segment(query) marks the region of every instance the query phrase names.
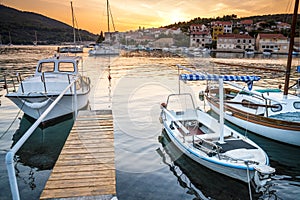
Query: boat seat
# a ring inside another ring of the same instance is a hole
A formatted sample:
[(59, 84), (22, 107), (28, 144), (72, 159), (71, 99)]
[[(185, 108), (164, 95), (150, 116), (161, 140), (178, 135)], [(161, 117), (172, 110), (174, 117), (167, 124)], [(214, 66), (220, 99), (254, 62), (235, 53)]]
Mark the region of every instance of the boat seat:
[[(196, 136), (199, 137), (201, 139), (212, 141), (218, 141), (220, 137), (219, 133), (214, 132), (212, 133), (207, 133), (202, 135)], [(224, 138), (226, 138), (232, 136), (231, 134), (232, 134), (231, 132), (227, 131), (224, 130)]]
[(178, 121), (193, 120), (197, 120), (197, 114), (195, 110), (187, 109), (189, 110), (183, 111), (176, 111), (176, 112), (173, 110), (169, 110), (170, 114), (171, 112), (172, 114)]
[(251, 154), (250, 154), (248, 149), (233, 149), (235, 150), (231, 150), (224, 153), (224, 155), (225, 155), (231, 158), (235, 159), (239, 159), (246, 160), (252, 159), (255, 157)]

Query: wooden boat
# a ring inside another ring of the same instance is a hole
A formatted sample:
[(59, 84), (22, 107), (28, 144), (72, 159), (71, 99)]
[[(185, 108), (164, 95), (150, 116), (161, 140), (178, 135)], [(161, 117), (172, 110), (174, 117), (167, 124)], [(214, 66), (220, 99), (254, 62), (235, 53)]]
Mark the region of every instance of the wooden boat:
[[(266, 183), (270, 180), (271, 175), (275, 172), (274, 168), (269, 167), (269, 160), (267, 154), (255, 143), (241, 134), (225, 125), (221, 115), (220, 122), (208, 114), (198, 108), (196, 110), (191, 94), (172, 94), (168, 96), (167, 102), (161, 105), (161, 120), (166, 131), (169, 137), (177, 148), (178, 148), (186, 155), (200, 164), (212, 170), (232, 178), (248, 183), (252, 181), (256, 186), (257, 191), (261, 190)], [(184, 78), (183, 80), (192, 80), (190, 79)]]
[[(226, 111), (224, 115), (225, 119), (238, 126), (265, 137), (281, 142), (298, 146), (300, 146), (300, 111), (299, 113), (300, 105), (300, 100), (298, 96), (288, 95), (288, 99), (282, 101), (279, 99), (270, 104), (266, 103), (270, 101), (268, 97), (278, 97), (282, 96), (282, 92), (279, 90), (259, 90), (251, 92), (246, 92), (242, 90), (234, 90), (226, 87), (225, 92), (225, 105)], [(216, 93), (214, 89), (211, 89), (209, 93), (205, 96), (208, 102), (213, 111), (219, 114), (219, 100), (215, 97)], [(280, 114), (287, 115), (294, 115), (294, 119), (299, 121), (289, 121), (284, 118), (276, 118), (276, 116), (280, 117)]]
[[(284, 91), (277, 89), (270, 89), (264, 88), (259, 90), (253, 91), (242, 86), (226, 82), (237, 89), (238, 87), (238, 91), (233, 92), (227, 89), (226, 94), (227, 101), (226, 102), (226, 106), (227, 112), (225, 112), (225, 119), (234, 124), (259, 135), (281, 142), (292, 145), (300, 146), (300, 96), (288, 94), (289, 86), (289, 80), (293, 48), (295, 30), (295, 26), (298, 8), (299, 0), (296, 0), (295, 10), (293, 20), (292, 29), (288, 59), (285, 80)], [(215, 98), (216, 94), (214, 90), (210, 90), (206, 97), (211, 107), (215, 112), (219, 113), (218, 106), (219, 102), (217, 98)]]
[[(76, 107), (80, 109), (84, 107), (88, 104), (88, 98), (90, 90), (90, 81), (88, 77), (83, 76), (79, 73), (79, 69), (82, 68), (82, 58), (78, 56), (54, 56), (54, 57), (43, 59), (38, 62), (34, 76), (28, 77), (21, 82), (17, 91), (15, 92), (11, 92), (7, 91), (6, 97), (13, 101), (25, 114), (37, 120), (40, 116), (48, 107), (67, 87), (71, 82), (76, 81), (76, 91), (73, 87), (68, 90), (60, 101), (46, 117), (43, 122), (66, 115), (74, 112)], [(77, 98), (75, 102), (75, 94)]]

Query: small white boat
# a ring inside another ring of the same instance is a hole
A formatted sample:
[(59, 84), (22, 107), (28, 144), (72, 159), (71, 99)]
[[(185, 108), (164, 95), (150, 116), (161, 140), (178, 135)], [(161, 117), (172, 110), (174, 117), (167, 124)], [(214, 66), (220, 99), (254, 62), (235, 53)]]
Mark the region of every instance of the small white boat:
[(253, 182), (256, 187), (256, 191), (262, 191), (272, 175), (275, 171), (275, 169), (269, 166), (269, 160), (267, 154), (254, 142), (224, 124), (222, 119), (220, 116), (220, 122), (208, 114), (198, 108), (196, 109), (192, 98), (190, 94), (172, 94), (168, 96), (167, 102), (161, 105), (161, 120), (168, 135), (174, 144), (186, 155), (200, 164), (212, 170), (232, 178), (248, 183)]
[(82, 76), (80, 75), (79, 70), (83, 64), (82, 58), (78, 56), (54, 56), (54, 57), (43, 59), (38, 62), (34, 76), (29, 77), (20, 82), (17, 92), (7, 92), (6, 97), (13, 101), (25, 114), (37, 120), (40, 116), (48, 107), (72, 81), (76, 81), (76, 92), (72, 86), (69, 91), (67, 91), (61, 100), (45, 118), (43, 121), (51, 120), (74, 112), (76, 107), (74, 106), (75, 100), (74, 96), (77, 95), (77, 108), (78, 110), (84, 107), (88, 104), (88, 97), (90, 90), (90, 81), (88, 77)]
[(90, 56), (95, 56), (100, 55), (98, 56), (113, 55), (119, 55), (120, 53), (120, 49), (116, 48), (115, 48), (112, 46), (106, 46), (102, 45), (102, 46), (97, 45), (93, 48), (95, 49), (88, 50), (90, 51), (88, 52)]
[(263, 53), (264, 56), (271, 56), (271, 55), (273, 51), (270, 49), (264, 49), (262, 53)]
[(254, 49), (253, 49), (247, 48), (249, 49), (245, 49), (245, 51), (244, 51), (246, 55), (254, 55), (255, 51), (254, 53)]
[(58, 51), (56, 52), (61, 53), (83, 53), (83, 46), (81, 45), (75, 44), (77, 43), (76, 38), (76, 31), (79, 31), (75, 28), (75, 24), (78, 24), (74, 22), (76, 21), (75, 19), (74, 12), (73, 8), (72, 1), (70, 2), (71, 4), (72, 19), (73, 35), (74, 44), (70, 46), (60, 47), (58, 47)]
[[(112, 34), (112, 32), (110, 32), (110, 16), (112, 16), (111, 9), (110, 10), (109, 0), (107, 0), (106, 7), (107, 5), (107, 18), (108, 34), (106, 38), (105, 36), (105, 41), (103, 41), (103, 44), (99, 45), (95, 45), (95, 47), (93, 49), (88, 52), (90, 56), (102, 56), (119, 55), (120, 53), (120, 49), (118, 45), (112, 45), (112, 41), (114, 40)], [(114, 25), (113, 18), (112, 19), (113, 27), (115, 27)]]
[(76, 46), (70, 46), (58, 47), (58, 53), (83, 53), (83, 46), (78, 45)]

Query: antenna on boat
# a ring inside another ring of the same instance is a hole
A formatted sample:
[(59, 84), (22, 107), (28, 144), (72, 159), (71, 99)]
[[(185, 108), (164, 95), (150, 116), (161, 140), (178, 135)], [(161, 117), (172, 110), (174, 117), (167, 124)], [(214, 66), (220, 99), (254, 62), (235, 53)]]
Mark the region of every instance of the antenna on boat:
[(294, 42), (295, 33), (297, 17), (299, 2), (299, 0), (295, 0), (295, 4), (293, 16), (291, 30), (290, 41), (288, 57), (287, 66), (285, 76), (285, 80), (284, 91), (283, 98), (286, 99), (288, 94), (289, 85), (290, 73), (291, 69), (292, 57)]

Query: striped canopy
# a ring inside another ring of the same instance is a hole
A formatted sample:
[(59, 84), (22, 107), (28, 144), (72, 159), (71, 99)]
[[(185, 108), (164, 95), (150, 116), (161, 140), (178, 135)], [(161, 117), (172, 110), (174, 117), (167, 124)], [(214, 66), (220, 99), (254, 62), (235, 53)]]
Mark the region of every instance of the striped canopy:
[(193, 74), (181, 74), (180, 76), (180, 80), (189, 81), (207, 80), (218, 80), (221, 78), (225, 81), (244, 81), (242, 82), (256, 81), (260, 80), (260, 77), (258, 76), (243, 76), (225, 75), (215, 75), (211, 74), (207, 75)]

